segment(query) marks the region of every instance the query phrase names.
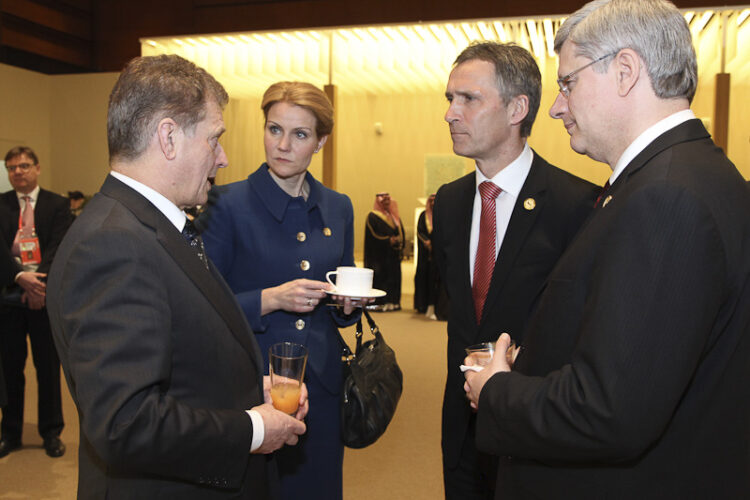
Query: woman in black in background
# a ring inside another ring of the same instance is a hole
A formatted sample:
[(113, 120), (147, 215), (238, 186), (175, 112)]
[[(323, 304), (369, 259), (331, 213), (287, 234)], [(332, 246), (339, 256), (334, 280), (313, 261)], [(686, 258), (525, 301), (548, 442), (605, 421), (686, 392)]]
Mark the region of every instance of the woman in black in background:
[(425, 209), (419, 216), (417, 227), (417, 242), (418, 246), (416, 271), (414, 281), (414, 308), (420, 313), (424, 314), (429, 319), (435, 320), (439, 319), (443, 320), (447, 319), (447, 297), (442, 288), (440, 279), (436, 265), (432, 257), (432, 213), (436, 194), (431, 194), (427, 200)]

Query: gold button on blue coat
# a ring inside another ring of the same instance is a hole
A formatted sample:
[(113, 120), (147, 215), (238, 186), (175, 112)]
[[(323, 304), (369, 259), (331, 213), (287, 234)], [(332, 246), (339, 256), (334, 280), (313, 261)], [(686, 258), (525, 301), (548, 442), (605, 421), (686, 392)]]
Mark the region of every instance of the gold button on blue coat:
[(297, 330), (302, 330), (305, 326), (305, 321), (301, 319), (299, 319), (295, 322), (295, 326)]
[(300, 266), (301, 270), (306, 271), (310, 269), (310, 265), (309, 261), (305, 260), (302, 260), (300, 264)]
[(297, 240), (301, 242), (304, 242), (306, 239), (306, 234), (303, 232), (298, 232), (296, 236)]
[(330, 228), (326, 227), (323, 230), (323, 232), (324, 236), (329, 237), (332, 235), (332, 232)]

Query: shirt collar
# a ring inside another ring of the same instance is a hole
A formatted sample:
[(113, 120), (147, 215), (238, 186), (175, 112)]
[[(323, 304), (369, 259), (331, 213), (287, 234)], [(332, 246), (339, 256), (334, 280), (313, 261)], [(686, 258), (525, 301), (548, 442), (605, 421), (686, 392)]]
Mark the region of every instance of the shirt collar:
[(140, 182), (119, 172), (111, 171), (110, 174), (142, 195), (170, 220), (171, 223), (181, 232), (187, 220), (184, 212), (160, 193)]
[(476, 186), (487, 180), (491, 181), (499, 187), (505, 192), (512, 195), (517, 198), (529, 173), (533, 159), (533, 152), (526, 142), (522, 151), (516, 159), (491, 178), (489, 179), (476, 167)]
[(609, 180), (611, 186), (631, 161), (642, 151), (658, 137), (667, 131), (695, 117), (694, 113), (690, 109), (686, 109), (673, 114), (665, 118), (648, 128), (637, 137), (625, 150), (618, 161)]
[(38, 184), (32, 191), (27, 194), (26, 194), (16, 191), (16, 195), (17, 195), (19, 202), (19, 206), (23, 197), (28, 196), (31, 198), (31, 202), (34, 203), (38, 200), (38, 198), (40, 190), (40, 186)]

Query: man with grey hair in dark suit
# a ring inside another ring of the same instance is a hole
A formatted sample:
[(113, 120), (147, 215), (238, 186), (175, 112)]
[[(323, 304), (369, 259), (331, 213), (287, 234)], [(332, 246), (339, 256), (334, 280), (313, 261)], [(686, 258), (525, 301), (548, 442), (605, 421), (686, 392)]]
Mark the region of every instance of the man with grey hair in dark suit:
[[(656, 499), (750, 499), (750, 306), (750, 193), (744, 180), (689, 108), (697, 86), (697, 64), (689, 27), (677, 7), (665, 0), (596, 0), (569, 16), (556, 35), (560, 92), (549, 113), (566, 127), (572, 149), (611, 166), (612, 174), (592, 214), (551, 273), (524, 335), (524, 346), (511, 369), (501, 355), (479, 373), (467, 373), (467, 390), (473, 405), (478, 408), (477, 431), (479, 448), (500, 456), (497, 484), (503, 498)], [(509, 344), (507, 334), (497, 340), (500, 350)]]
[(221, 111), (229, 98), (221, 85), (204, 70), (178, 56), (138, 57), (127, 65), (111, 92), (108, 114), (108, 134), (111, 172), (100, 191), (76, 220), (59, 250), (48, 284), (50, 318), (63, 367), (80, 419), (78, 498), (268, 499), (276, 496), (275, 464), (271, 453), (286, 444), (294, 445), (307, 428), (302, 421), (307, 412), (306, 389), (301, 392), (299, 410), (291, 416), (272, 408), (269, 387), (257, 341), (227, 284), (206, 256), (202, 242), (183, 210), (204, 203), (218, 169), (226, 166), (228, 160), (219, 139), (225, 129)]

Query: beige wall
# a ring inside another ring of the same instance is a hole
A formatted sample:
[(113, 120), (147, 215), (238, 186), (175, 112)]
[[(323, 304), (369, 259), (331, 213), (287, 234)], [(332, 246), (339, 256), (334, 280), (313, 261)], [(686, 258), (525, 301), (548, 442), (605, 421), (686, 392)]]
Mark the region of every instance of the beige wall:
[(41, 166), (40, 185), (55, 192), (62, 193), (76, 189), (90, 195), (98, 190), (107, 171), (106, 118), (107, 98), (117, 75), (112, 73), (81, 75), (64, 75), (50, 76), (0, 64), (0, 153), (3, 158), (6, 151), (17, 145), (27, 145), (33, 148), (39, 157)]
[(63, 75), (51, 76), (51, 94), (50, 121), (52, 126), (51, 141), (52, 156), (54, 163), (52, 184), (55, 190), (65, 194), (70, 190), (79, 190), (88, 196), (97, 192), (109, 170), (106, 128), (106, 120), (108, 97), (118, 75), (114, 73), (80, 75)]
[[(0, 64), (0, 159), (4, 159), (5, 153), (10, 149), (18, 145), (27, 145), (33, 148), (39, 157), (42, 168), (39, 181), (43, 186), (50, 186), (52, 182), (50, 162), (51, 154), (51, 133), (50, 114), (51, 82), (49, 78), (38, 73)], [(7, 178), (4, 171), (0, 175)]]

